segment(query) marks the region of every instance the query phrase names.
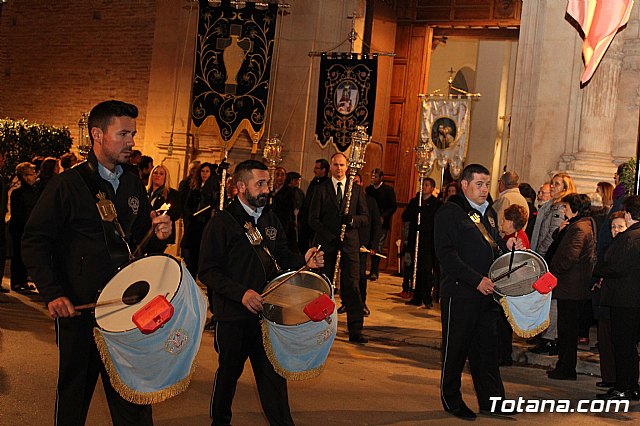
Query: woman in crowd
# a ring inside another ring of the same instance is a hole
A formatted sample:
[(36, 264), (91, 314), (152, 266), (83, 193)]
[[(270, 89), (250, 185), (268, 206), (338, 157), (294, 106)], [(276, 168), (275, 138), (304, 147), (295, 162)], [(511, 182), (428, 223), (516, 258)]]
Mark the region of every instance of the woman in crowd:
[[(174, 231), (175, 229), (175, 221), (180, 218), (181, 214), (180, 198), (177, 190), (171, 188), (171, 182), (168, 169), (162, 165), (158, 165), (153, 168), (151, 174), (149, 183), (147, 187), (147, 193), (153, 210), (158, 210), (163, 204), (168, 203), (170, 207), (167, 213), (171, 218)], [(163, 253), (168, 244), (175, 244), (175, 232), (166, 240), (162, 241), (152, 238), (148, 245), (147, 250), (148, 253)]]
[(560, 224), (559, 231), (547, 253), (551, 258), (548, 270), (558, 278), (557, 286), (553, 292), (553, 298), (557, 300), (558, 360), (555, 369), (548, 371), (547, 376), (552, 379), (565, 380), (576, 380), (577, 347), (580, 313), (581, 308), (586, 300), (590, 300), (591, 277), (593, 265), (596, 259), (595, 250), (595, 224), (590, 215), (591, 201), (587, 194), (566, 194), (561, 200), (566, 219)]
[(219, 205), (219, 185), (211, 163), (206, 162), (201, 164), (197, 173), (193, 176), (189, 186), (190, 190), (183, 208), (185, 231), (181, 244), (182, 254), (188, 269), (194, 277), (197, 276), (200, 245), (202, 234), (206, 224), (214, 211)]
[[(598, 295), (596, 310), (598, 317), (598, 347), (601, 375), (602, 381), (596, 383), (596, 387), (609, 388), (614, 387), (615, 381), (615, 361), (611, 336), (611, 322), (610, 307), (602, 305), (601, 298), (601, 289), (604, 279), (598, 278), (592, 290)], [(618, 234), (624, 232), (627, 228), (624, 211), (617, 211), (610, 215), (611, 226), (610, 229), (614, 241)], [(599, 264), (601, 265), (604, 259), (599, 259)], [(597, 268), (594, 275), (598, 273)]]
[[(564, 213), (561, 201), (563, 197), (569, 194), (576, 193), (576, 187), (571, 177), (565, 173), (558, 173), (553, 176), (550, 184), (551, 198), (539, 208), (538, 213), (531, 240), (531, 249), (543, 256), (545, 256), (549, 247), (553, 241), (553, 234), (564, 220)], [(550, 312), (550, 324), (548, 328), (541, 336), (535, 347), (530, 350), (537, 354), (546, 353), (553, 355), (557, 355), (557, 348), (555, 340), (557, 336), (557, 302), (553, 299)]]
[(614, 187), (611, 183), (607, 182), (597, 182), (596, 192), (601, 196), (603, 206), (606, 212), (609, 212), (613, 205), (613, 195)]
[(50, 180), (54, 176), (59, 173), (59, 165), (57, 159), (53, 157), (46, 157), (42, 162), (38, 174), (36, 182), (34, 186), (36, 193), (41, 194), (44, 190)]
[(11, 216), (9, 224), (9, 229), (12, 240), (13, 254), (11, 260), (11, 281), (10, 285), (12, 290), (17, 291), (28, 291), (36, 289), (33, 285), (28, 284), (28, 273), (21, 256), (21, 241), (25, 226), (30, 215), (38, 199), (38, 194), (34, 188), (36, 180), (36, 170), (34, 165), (28, 162), (24, 162), (16, 165), (16, 173), (20, 186), (12, 191), (10, 197), (10, 212)]
[(603, 260), (598, 260), (593, 275), (604, 278), (602, 289), (602, 305), (610, 306), (610, 323), (615, 369), (615, 384), (607, 393), (596, 395), (600, 398), (611, 399), (640, 399), (638, 384), (639, 376), (639, 359), (637, 349), (637, 333), (640, 326), (640, 273), (640, 212), (640, 196), (632, 195), (625, 199), (623, 205), (627, 229), (617, 234), (605, 254)]

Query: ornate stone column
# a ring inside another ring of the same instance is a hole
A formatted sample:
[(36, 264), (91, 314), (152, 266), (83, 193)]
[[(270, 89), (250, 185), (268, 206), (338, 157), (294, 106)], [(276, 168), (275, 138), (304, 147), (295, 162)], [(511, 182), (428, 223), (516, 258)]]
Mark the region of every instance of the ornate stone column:
[(579, 137), (574, 152), (568, 152), (563, 155), (559, 164), (559, 170), (566, 170), (573, 177), (579, 192), (592, 192), (597, 182), (602, 180), (611, 181), (616, 166), (613, 162), (612, 150), (615, 133), (615, 120), (619, 85), (623, 59), (624, 30), (616, 36), (591, 80), (583, 89), (582, 107), (580, 117)]

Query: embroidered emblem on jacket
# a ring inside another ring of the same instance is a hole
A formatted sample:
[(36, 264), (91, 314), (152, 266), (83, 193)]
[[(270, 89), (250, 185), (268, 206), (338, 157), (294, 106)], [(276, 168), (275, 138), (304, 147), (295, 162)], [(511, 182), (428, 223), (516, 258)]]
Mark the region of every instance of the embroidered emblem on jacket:
[(133, 214), (137, 216), (140, 204), (140, 203), (138, 198), (134, 196), (130, 196), (128, 200), (128, 204)]
[(273, 227), (266, 227), (265, 230), (265, 232), (268, 238), (271, 240), (275, 241), (276, 239), (277, 233), (277, 229)]
[(190, 340), (189, 335), (184, 329), (177, 329), (172, 332), (167, 339), (165, 343), (165, 351), (172, 355), (176, 355), (183, 351), (186, 348), (189, 341)]

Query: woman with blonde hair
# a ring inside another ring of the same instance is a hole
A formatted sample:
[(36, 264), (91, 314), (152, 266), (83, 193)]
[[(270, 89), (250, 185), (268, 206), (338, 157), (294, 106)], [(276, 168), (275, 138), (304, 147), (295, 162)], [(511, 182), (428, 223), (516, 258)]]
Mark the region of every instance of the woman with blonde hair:
[[(564, 204), (560, 201), (567, 195), (576, 193), (576, 187), (571, 177), (567, 173), (559, 172), (552, 177), (550, 185), (551, 198), (540, 207), (532, 235), (531, 244), (531, 249), (545, 257), (549, 248), (554, 240), (554, 235), (565, 219)], [(552, 301), (550, 312), (550, 324), (548, 329), (541, 335), (541, 339), (531, 351), (535, 353), (543, 353), (547, 352), (551, 355), (557, 355), (557, 350), (556, 341), (557, 335), (557, 302), (554, 298)]]
[[(175, 221), (181, 217), (181, 210), (179, 192), (172, 188), (169, 171), (164, 165), (157, 165), (152, 170), (147, 188), (147, 193), (153, 210), (158, 210), (164, 203), (170, 203), (170, 208), (167, 214), (171, 217), (174, 230), (175, 228)], [(168, 244), (175, 244), (175, 233), (174, 233), (166, 240), (162, 241), (152, 238), (148, 245), (147, 250), (148, 253), (163, 253)]]

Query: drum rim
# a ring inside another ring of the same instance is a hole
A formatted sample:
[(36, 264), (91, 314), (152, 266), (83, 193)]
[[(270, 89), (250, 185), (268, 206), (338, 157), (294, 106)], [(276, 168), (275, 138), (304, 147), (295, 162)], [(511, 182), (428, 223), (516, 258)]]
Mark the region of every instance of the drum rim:
[[(182, 285), (182, 281), (184, 276), (181, 261), (177, 258), (169, 254), (163, 253), (155, 253), (151, 254), (146, 254), (135, 259), (130, 259), (124, 264), (117, 268), (115, 272), (108, 278), (98, 291), (95, 301), (97, 304), (104, 289), (111, 281), (114, 278), (123, 270), (127, 267), (136, 262), (147, 258), (164, 256), (162, 257), (167, 257), (174, 261), (178, 264), (180, 277), (178, 285), (172, 297), (167, 301), (172, 302), (178, 293)], [(92, 312), (93, 319), (96, 327), (103, 331), (111, 333), (116, 331), (106, 330), (98, 324), (94, 308)], [(136, 328), (135, 326), (130, 329), (118, 331), (116, 332), (128, 332)]]

